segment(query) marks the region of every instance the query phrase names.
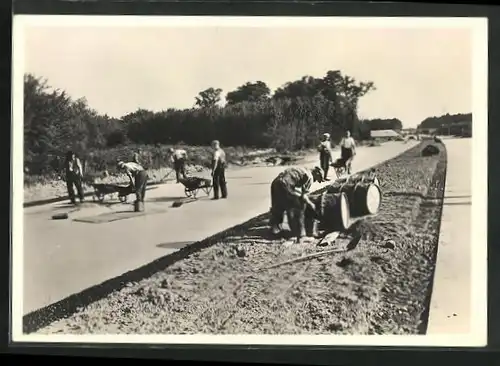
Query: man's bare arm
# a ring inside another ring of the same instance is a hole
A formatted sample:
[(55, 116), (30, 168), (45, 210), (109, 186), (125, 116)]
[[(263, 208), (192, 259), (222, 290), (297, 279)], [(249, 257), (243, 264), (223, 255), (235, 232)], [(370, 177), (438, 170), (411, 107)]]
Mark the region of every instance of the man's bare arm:
[(127, 169), (126, 174), (128, 177), (132, 186), (134, 187), (135, 185), (135, 183), (131, 173), (130, 173)]

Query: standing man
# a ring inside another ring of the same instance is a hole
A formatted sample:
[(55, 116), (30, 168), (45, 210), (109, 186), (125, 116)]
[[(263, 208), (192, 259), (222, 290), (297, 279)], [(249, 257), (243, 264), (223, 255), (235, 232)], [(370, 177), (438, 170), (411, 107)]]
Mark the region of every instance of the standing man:
[(220, 188), (221, 197), (226, 200), (227, 196), (227, 185), (225, 176), (226, 162), (226, 155), (224, 151), (220, 148), (220, 144), (218, 140), (214, 140), (211, 145), (213, 149), (212, 167), (212, 171), (213, 185), (214, 195), (213, 199), (215, 200), (219, 199), (219, 190)]
[(326, 181), (330, 180), (327, 177), (330, 164), (332, 157), (331, 147), (330, 134), (328, 133), (324, 133), (322, 137), (322, 141), (318, 147), (318, 151), (320, 152), (320, 166), (323, 170), (324, 174), (324, 180)]
[(82, 188), (83, 169), (80, 160), (73, 151), (68, 151), (66, 155), (65, 168), (66, 181), (67, 189), (70, 200), (72, 204), (76, 204), (75, 194), (74, 190), (74, 186), (76, 187), (80, 201), (80, 202), (84, 202), (83, 186)]
[(187, 152), (183, 149), (177, 149), (169, 148), (168, 153), (170, 157), (170, 161), (173, 163), (174, 169), (176, 173), (176, 180), (179, 184), (181, 175), (185, 180), (186, 176), (185, 169), (185, 165), (187, 158)]
[(314, 211), (317, 209), (314, 204), (308, 197), (313, 182), (324, 182), (324, 173), (320, 167), (310, 169), (303, 167), (291, 167), (279, 174), (274, 180), (271, 185), (271, 231), (276, 235), (280, 233), (282, 229), (281, 227), (285, 212), (288, 217), (288, 222), (293, 234), (297, 237), (297, 242), (306, 235), (305, 228), (305, 211), (308, 207)]
[(139, 211), (138, 205), (144, 203), (144, 201), (148, 176), (146, 171), (141, 165), (134, 162), (130, 162), (126, 163), (120, 160), (117, 164), (120, 169), (129, 177), (130, 183), (135, 190), (136, 196), (136, 203), (135, 210)]
[(351, 136), (351, 134), (349, 130), (347, 130), (345, 136), (341, 141), (340, 143), (341, 149), (341, 157), (342, 159), (345, 163), (347, 170), (347, 174), (351, 174), (352, 170), (351, 166), (352, 162), (353, 159), (356, 154), (356, 147), (354, 139)]
[(133, 160), (133, 162), (137, 164), (141, 164), (141, 158), (140, 160), (141, 154), (142, 151), (140, 149), (138, 150), (134, 153)]

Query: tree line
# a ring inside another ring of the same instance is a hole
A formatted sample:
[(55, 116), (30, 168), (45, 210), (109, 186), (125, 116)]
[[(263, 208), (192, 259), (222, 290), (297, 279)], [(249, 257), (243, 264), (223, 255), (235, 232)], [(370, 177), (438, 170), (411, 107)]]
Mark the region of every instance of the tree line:
[(376, 129), (389, 123), (395, 129), (401, 122), (362, 121), (358, 120), (358, 106), (361, 98), (376, 88), (373, 82), (358, 81), (338, 71), (328, 71), (322, 78), (307, 76), (285, 84), (272, 93), (264, 81), (248, 82), (225, 95), (225, 105), (221, 103), (223, 90), (219, 88), (209, 88), (200, 92), (194, 99), (194, 107), (185, 109), (170, 108), (157, 112), (140, 109), (119, 118), (113, 118), (99, 113), (90, 107), (85, 98), (73, 99), (63, 90), (53, 89), (45, 79), (27, 73), (24, 78), (24, 150), (26, 172), (32, 174), (43, 174), (53, 171), (58, 163), (58, 158), (71, 149), (81, 156), (87, 156), (97, 151), (130, 145), (151, 145), (155, 146), (167, 144), (208, 145), (211, 140), (218, 139), (224, 146), (239, 146), (255, 148), (272, 148), (291, 151), (315, 146), (320, 133), (329, 132), (334, 142), (339, 140), (346, 130), (350, 130), (355, 138), (367, 138), (372, 125)]
[(449, 125), (460, 124), (472, 124), (472, 113), (464, 114), (447, 114), (439, 116), (435, 116), (429, 117), (422, 121), (418, 126), (419, 129), (434, 129), (434, 128), (438, 129), (442, 127), (448, 127)]

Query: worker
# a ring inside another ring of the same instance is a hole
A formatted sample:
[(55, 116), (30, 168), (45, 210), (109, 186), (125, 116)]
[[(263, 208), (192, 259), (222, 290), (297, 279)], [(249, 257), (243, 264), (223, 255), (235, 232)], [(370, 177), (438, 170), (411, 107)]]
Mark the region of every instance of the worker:
[(169, 157), (170, 155), (170, 160), (173, 164), (176, 175), (176, 179), (177, 183), (179, 183), (181, 178), (181, 175), (184, 179), (186, 178), (185, 167), (186, 162), (187, 158), (187, 152), (183, 149), (179, 149), (169, 148), (168, 151)]
[(285, 212), (287, 214), (290, 228), (298, 241), (305, 236), (305, 227), (304, 216), (305, 210), (309, 207), (312, 211), (316, 212), (316, 208), (313, 202), (308, 197), (313, 182), (324, 182), (324, 171), (319, 167), (315, 167), (311, 169), (303, 167), (290, 167), (278, 175), (271, 184), (271, 231), (276, 235), (282, 231), (282, 224)]
[(123, 170), (128, 177), (132, 186), (135, 190), (136, 196), (136, 202), (142, 204), (144, 201), (148, 176), (146, 171), (141, 165), (134, 162), (127, 162), (119, 161), (117, 164), (119, 169)]
[(345, 134), (340, 143), (341, 151), (341, 158), (345, 163), (348, 175), (352, 173), (352, 161), (356, 153), (356, 147), (354, 139), (352, 138), (349, 130), (347, 130)]
[(132, 160), (134, 163), (141, 164), (141, 154), (142, 152), (139, 148), (139, 150), (135, 152), (133, 156), (133, 160)]
[(328, 176), (328, 172), (331, 160), (332, 160), (332, 150), (330, 138), (330, 134), (328, 133), (324, 133), (322, 137), (322, 140), (318, 147), (318, 150), (320, 154), (320, 166), (323, 170), (324, 174), (324, 180), (327, 181), (329, 180), (327, 176)]
[(213, 149), (212, 163), (212, 167), (213, 189), (214, 195), (213, 200), (218, 200), (220, 196), (219, 195), (219, 189), (220, 191), (221, 198), (226, 199), (228, 195), (227, 188), (227, 184), (225, 176), (226, 164), (226, 155), (224, 151), (220, 146), (220, 142), (218, 140), (214, 140), (211, 145)]
[(84, 202), (84, 196), (82, 184), (83, 176), (83, 169), (80, 160), (73, 151), (68, 151), (66, 155), (65, 167), (66, 183), (67, 187), (68, 195), (72, 204), (76, 204), (75, 194), (74, 187), (76, 187), (80, 202)]

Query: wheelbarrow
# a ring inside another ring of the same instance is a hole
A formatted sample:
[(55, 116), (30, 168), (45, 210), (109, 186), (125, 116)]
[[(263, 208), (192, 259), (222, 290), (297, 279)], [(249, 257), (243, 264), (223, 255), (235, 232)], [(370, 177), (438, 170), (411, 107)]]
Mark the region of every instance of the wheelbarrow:
[(93, 184), (94, 192), (93, 197), (94, 201), (97, 200), (103, 202), (106, 196), (112, 196), (117, 193), (119, 201), (123, 203), (127, 202), (128, 195), (136, 193), (134, 188), (133, 188), (132, 184), (127, 185), (127, 186), (115, 184), (97, 183), (99, 184)]
[(198, 177), (188, 177), (180, 180), (180, 182), (185, 188), (185, 196), (192, 198), (196, 198), (200, 190), (204, 192), (208, 197), (212, 189), (212, 181), (209, 179)]

